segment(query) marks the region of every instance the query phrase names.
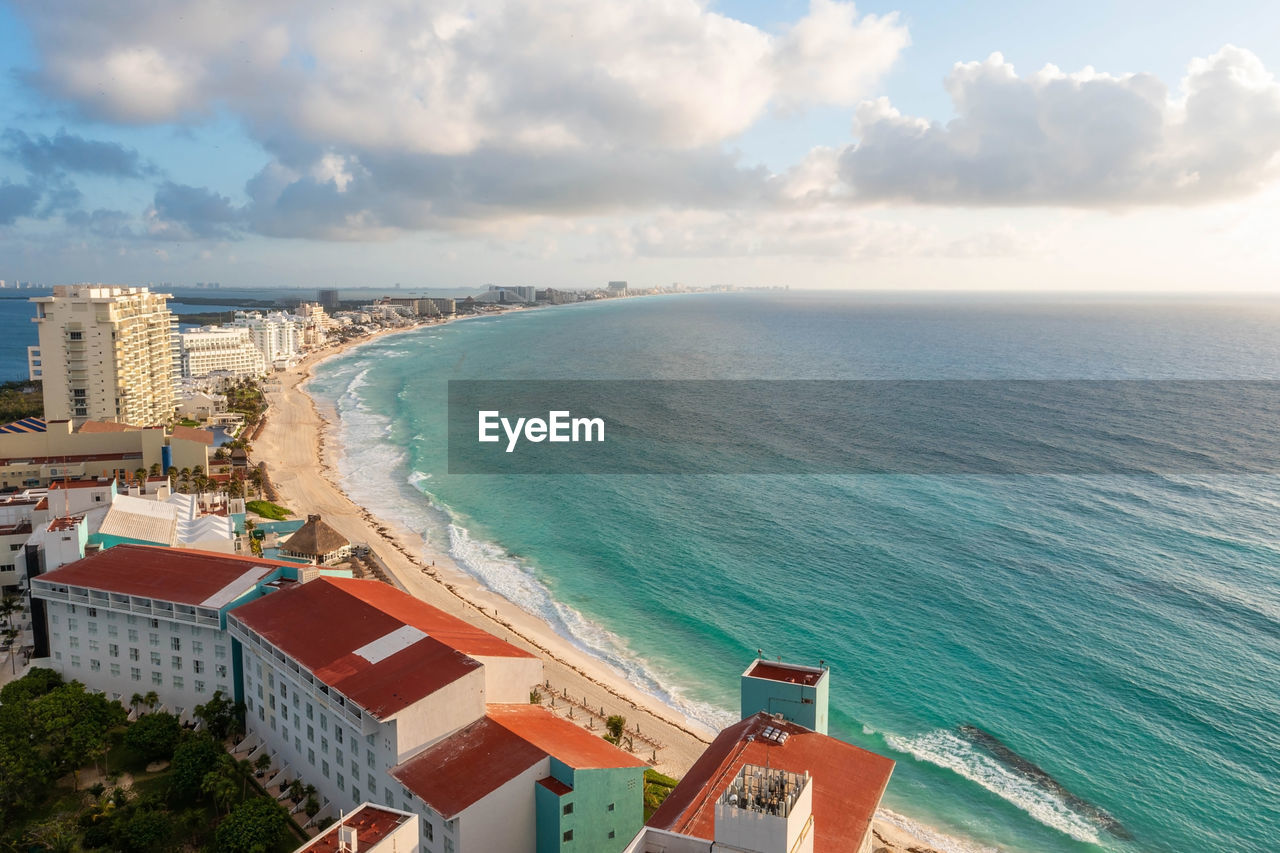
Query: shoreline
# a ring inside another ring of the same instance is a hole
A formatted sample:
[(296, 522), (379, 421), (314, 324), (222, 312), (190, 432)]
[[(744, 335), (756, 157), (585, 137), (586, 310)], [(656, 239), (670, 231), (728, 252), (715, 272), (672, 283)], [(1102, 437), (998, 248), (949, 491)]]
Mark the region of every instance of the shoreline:
[[(636, 687), (606, 663), (585, 652), (541, 619), (487, 588), (460, 567), (448, 551), (425, 541), (419, 534), (394, 521), (377, 517), (350, 499), (343, 490), (331, 451), (334, 412), (326, 415), (305, 388), (317, 366), (361, 346), (389, 336), (423, 330), (423, 325), (389, 330), (312, 353), (294, 367), (271, 376), (278, 387), (266, 391), (269, 403), (265, 426), (253, 445), (252, 458), (267, 463), (268, 477), (281, 503), (299, 514), (318, 513), (351, 542), (369, 544), (386, 565), (391, 575), (412, 595), (537, 654), (544, 662), (544, 672), (558, 713), (573, 713), (580, 723), (590, 707), (596, 728), (603, 728), (596, 709), (626, 717), (628, 731), (635, 735), (636, 754), (650, 760), (654, 769), (677, 778), (683, 775), (717, 733)], [(939, 853), (936, 849), (879, 814), (873, 824), (875, 853)]]

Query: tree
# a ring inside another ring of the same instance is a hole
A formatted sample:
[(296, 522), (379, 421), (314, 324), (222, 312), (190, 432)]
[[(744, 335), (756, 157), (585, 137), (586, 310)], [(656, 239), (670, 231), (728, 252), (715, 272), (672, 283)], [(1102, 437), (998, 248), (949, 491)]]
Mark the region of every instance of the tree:
[(134, 471), (134, 475), (136, 482), (140, 485), (147, 479), (147, 469), (143, 467), (140, 467)]
[(120, 703), (107, 700), (104, 696), (87, 692), (82, 684), (73, 681), (33, 700), (30, 705), (33, 734), (46, 744), (48, 757), (58, 775), (68, 772), (73, 772), (73, 783), (78, 789), (78, 776), (75, 772), (88, 761), (105, 753), (109, 745), (108, 731), (124, 722), (126, 714)]
[(269, 754), (262, 752), (253, 763), (258, 776), (264, 775), (267, 770), (271, 767), (272, 760)]
[(180, 803), (190, 803), (198, 797), (206, 775), (216, 767), (219, 756), (225, 754), (219, 744), (206, 734), (198, 734), (181, 741), (174, 752), (169, 773), (169, 793), (171, 800)]
[[(12, 701), (6, 698), (0, 706), (0, 825), (5, 825), (4, 816), (14, 812), (29, 809), (41, 799), (52, 781), (49, 764), (31, 737), (28, 701)], [(19, 684), (13, 681), (8, 687)]]
[(0, 601), (0, 612), (3, 616), (7, 626), (12, 626), (12, 614), (22, 609), (21, 597), (17, 595), (5, 595)]
[(309, 795), (304, 806), (304, 812), (310, 820), (319, 812), (321, 807), (316, 795)]
[(305, 795), (305, 788), (304, 784), (300, 778), (295, 778), (288, 784), (288, 791), (290, 799), (294, 804), (301, 802)]
[(162, 467), (160, 463), (154, 463), (150, 466), (150, 470), (149, 472), (151, 476), (160, 476), (162, 471)]
[(57, 671), (48, 668), (36, 667), (29, 670), (25, 676), (0, 688), (0, 704), (9, 705), (25, 703), (44, 695), (63, 685), (63, 678)]
[(175, 824), (172, 816), (164, 811), (140, 808), (134, 810), (127, 819), (117, 822), (116, 837), (120, 850), (145, 852), (166, 849), (175, 831)]
[[(215, 805), (225, 808), (228, 814), (236, 796), (235, 783), (220, 766), (206, 774), (201, 785), (201, 791), (213, 801)], [(224, 757), (230, 757), (223, 753)]]
[(610, 715), (606, 721), (606, 727), (608, 734), (604, 738), (611, 743), (617, 744), (620, 740), (625, 727), (626, 721), (625, 717), (618, 715)]
[(215, 833), (214, 848), (225, 853), (266, 853), (280, 843), (285, 833), (289, 817), (274, 801), (264, 797), (254, 797), (236, 806), (229, 816), (219, 824)]
[(217, 690), (206, 704), (195, 706), (194, 715), (202, 721), (210, 735), (218, 741), (224, 740), (233, 730), (243, 726), (245, 707), (243, 703), (235, 703), (225, 697), (221, 690)]
[(124, 735), (124, 744), (139, 753), (148, 762), (171, 759), (182, 733), (181, 724), (177, 717), (168, 713), (156, 713), (143, 716), (129, 726)]
[(143, 698), (143, 700), (149, 711), (153, 711), (159, 703), (159, 698), (156, 691), (152, 690), (147, 692)]

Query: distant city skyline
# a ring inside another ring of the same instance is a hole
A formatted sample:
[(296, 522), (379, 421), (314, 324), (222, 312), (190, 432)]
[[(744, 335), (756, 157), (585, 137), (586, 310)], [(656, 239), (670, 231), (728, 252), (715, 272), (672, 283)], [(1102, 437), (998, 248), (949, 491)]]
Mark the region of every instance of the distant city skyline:
[(625, 279), (634, 287), (725, 284), (832, 288), (1276, 292), (1280, 260), (1280, 81), (1280, 17), (1264, 2), (1228, 2), (1175, 10), (1148, 0), (1037, 8), (996, 0), (956, 8), (935, 2), (718, 2), (378, 3), (320, 8), (298, 3), (18, 3), (0, 3), (0, 276), (10, 282), (221, 283), (221, 287), (469, 288), (492, 284), (586, 289)]

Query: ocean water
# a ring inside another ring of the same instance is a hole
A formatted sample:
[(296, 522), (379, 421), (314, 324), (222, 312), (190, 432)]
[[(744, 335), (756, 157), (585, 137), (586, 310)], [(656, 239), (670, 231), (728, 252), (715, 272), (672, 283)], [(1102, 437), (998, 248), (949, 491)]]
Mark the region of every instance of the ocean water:
[(1280, 303), (792, 294), (699, 294), (596, 303), (464, 321), (376, 341), (323, 364), (309, 389), (340, 415), (340, 474), (349, 493), (376, 514), (400, 520), (451, 551), (469, 571), (650, 691), (713, 727), (735, 718), (738, 675), (757, 653), (831, 666), (831, 733), (899, 761), (886, 798), (887, 818), (961, 839), (954, 850), (1047, 851), (1265, 851), (1280, 838), (1280, 480), (1274, 475), (1167, 474), (1066, 476), (895, 475), (449, 476), (444, 445), (447, 380), (546, 378), (1280, 379)]

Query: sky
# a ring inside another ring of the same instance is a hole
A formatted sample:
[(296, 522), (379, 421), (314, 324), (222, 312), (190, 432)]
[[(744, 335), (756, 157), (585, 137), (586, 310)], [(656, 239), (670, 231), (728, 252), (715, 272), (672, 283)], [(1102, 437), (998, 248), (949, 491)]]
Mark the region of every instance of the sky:
[(118, 0), (112, 3), (0, 2), (0, 280), (141, 284), (219, 281), (225, 287), (475, 287), (490, 283), (586, 288), (625, 278), (634, 286), (731, 284), (829, 288), (1263, 292), (1280, 291), (1280, 12), (1267, 2), (1196, 4), (1090, 0), (1069, 4), (735, 0), (464, 0), (319, 4), (282, 0)]

